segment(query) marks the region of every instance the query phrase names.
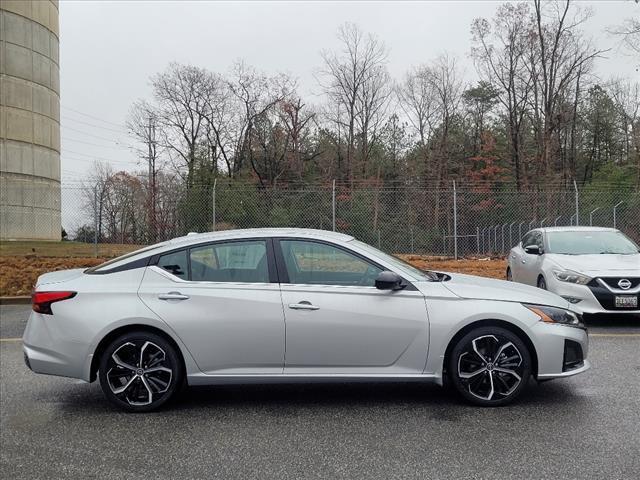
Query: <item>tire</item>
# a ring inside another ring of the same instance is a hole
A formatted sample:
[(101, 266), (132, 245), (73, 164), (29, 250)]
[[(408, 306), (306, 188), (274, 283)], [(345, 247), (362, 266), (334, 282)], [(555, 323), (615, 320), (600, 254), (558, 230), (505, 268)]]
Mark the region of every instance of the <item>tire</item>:
[(480, 327), (466, 334), (454, 345), (449, 360), (448, 369), (453, 386), (464, 399), (473, 404), (486, 407), (501, 406), (511, 403), (520, 395), (527, 384), (531, 375), (531, 356), (526, 346), (518, 336), (506, 329), (499, 327)]
[(513, 281), (512, 274), (512, 272), (509, 266), (506, 271), (506, 280), (509, 281)]
[(545, 278), (541, 275), (538, 278), (537, 283), (537, 287), (544, 290), (547, 290), (547, 287)]
[(182, 362), (175, 348), (161, 336), (150, 332), (137, 331), (124, 334), (109, 344), (100, 358), (99, 371), (100, 385), (107, 399), (120, 409), (130, 412), (149, 412), (159, 408), (171, 400), (181, 388), (184, 382)]

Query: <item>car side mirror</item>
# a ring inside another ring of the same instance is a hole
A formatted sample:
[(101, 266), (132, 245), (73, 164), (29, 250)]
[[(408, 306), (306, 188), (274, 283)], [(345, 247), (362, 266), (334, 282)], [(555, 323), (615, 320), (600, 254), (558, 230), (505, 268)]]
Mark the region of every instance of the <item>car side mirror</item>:
[(538, 245), (529, 245), (525, 247), (524, 246), (524, 251), (528, 254), (537, 255), (541, 255), (542, 253)]
[(394, 272), (390, 271), (382, 271), (377, 275), (375, 282), (375, 288), (382, 290), (401, 290), (407, 286), (403, 279), (399, 275)]

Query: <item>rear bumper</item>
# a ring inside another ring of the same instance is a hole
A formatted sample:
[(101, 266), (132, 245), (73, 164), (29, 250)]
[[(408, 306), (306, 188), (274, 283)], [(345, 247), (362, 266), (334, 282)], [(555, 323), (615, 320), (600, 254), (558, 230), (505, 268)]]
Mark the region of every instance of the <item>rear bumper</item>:
[(76, 378), (89, 381), (84, 367), (87, 361), (88, 353), (86, 344), (68, 338), (68, 334), (64, 333), (56, 323), (53, 316), (31, 312), (23, 337), (23, 351), (26, 365), (35, 373), (45, 374)]

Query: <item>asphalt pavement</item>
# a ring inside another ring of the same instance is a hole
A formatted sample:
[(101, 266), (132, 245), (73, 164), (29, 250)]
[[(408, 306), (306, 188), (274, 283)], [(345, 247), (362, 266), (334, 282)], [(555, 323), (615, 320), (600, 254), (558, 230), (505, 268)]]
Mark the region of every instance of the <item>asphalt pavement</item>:
[(199, 387), (188, 389), (172, 407), (153, 414), (124, 414), (107, 405), (97, 384), (84, 384), (74, 380), (33, 374), (23, 364), (20, 338), (28, 315), (29, 306), (0, 306), (0, 478), (138, 478), (303, 479), (307, 478), (346, 479), (530, 479), (640, 479), (640, 321), (600, 320), (591, 328), (590, 372), (572, 378), (530, 385), (519, 402), (508, 407), (485, 409), (465, 405), (453, 393), (435, 386), (412, 384), (387, 384)]

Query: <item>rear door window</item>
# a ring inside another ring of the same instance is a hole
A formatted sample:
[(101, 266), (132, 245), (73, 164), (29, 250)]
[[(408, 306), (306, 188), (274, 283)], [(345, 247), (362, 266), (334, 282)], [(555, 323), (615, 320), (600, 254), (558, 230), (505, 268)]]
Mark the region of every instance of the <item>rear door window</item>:
[(230, 242), (207, 245), (190, 249), (191, 280), (196, 281), (221, 282), (262, 283), (269, 283), (266, 241), (262, 240), (254, 241)]

